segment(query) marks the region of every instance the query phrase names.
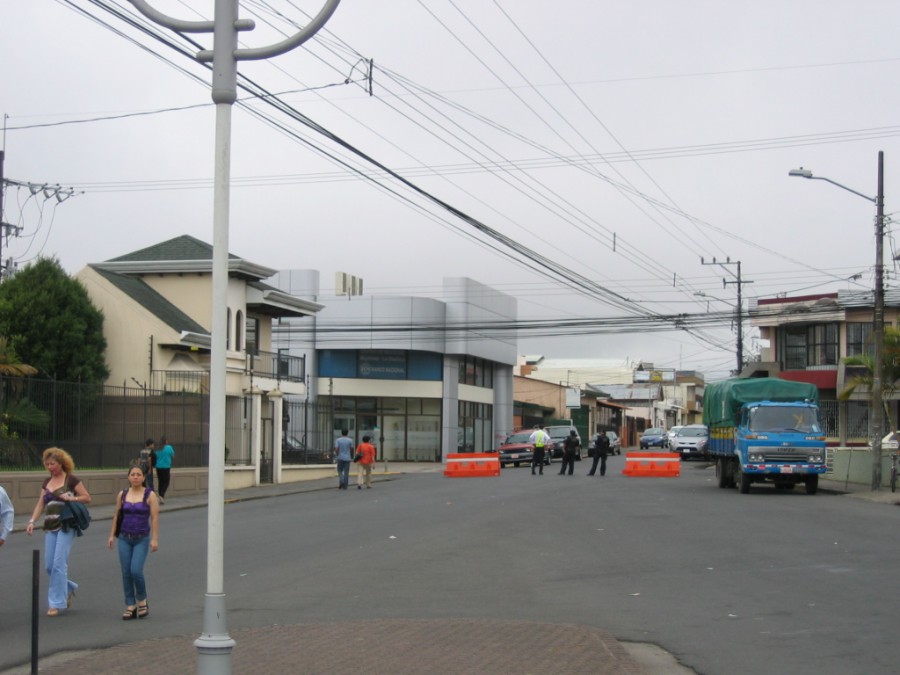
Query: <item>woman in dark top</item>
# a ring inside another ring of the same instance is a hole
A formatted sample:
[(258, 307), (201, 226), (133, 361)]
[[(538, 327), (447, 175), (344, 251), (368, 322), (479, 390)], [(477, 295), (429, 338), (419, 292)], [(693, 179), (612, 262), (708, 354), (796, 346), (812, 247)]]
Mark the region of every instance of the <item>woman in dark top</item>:
[(74, 459), (62, 448), (51, 447), (43, 452), (43, 462), (50, 475), (42, 484), (41, 492), (26, 528), (26, 533), (31, 536), (36, 521), (48, 506), (44, 526), (45, 532), (45, 568), (49, 576), (47, 616), (55, 617), (70, 606), (78, 588), (76, 583), (68, 579), (68, 558), (74, 539), (82, 534), (80, 530), (60, 519), (60, 511), (65, 502), (79, 502), (84, 505), (91, 503), (91, 497), (82, 481), (74, 475)]
[(131, 466), (128, 474), (129, 488), (117, 494), (116, 509), (107, 545), (111, 550), (114, 542), (118, 540), (118, 551), (121, 568), (126, 608), (122, 616), (122, 620), (141, 619), (149, 615), (145, 578), (143, 569), (148, 553), (158, 551), (158, 525), (159, 503), (156, 493), (151, 489), (144, 486), (145, 475), (141, 465)]

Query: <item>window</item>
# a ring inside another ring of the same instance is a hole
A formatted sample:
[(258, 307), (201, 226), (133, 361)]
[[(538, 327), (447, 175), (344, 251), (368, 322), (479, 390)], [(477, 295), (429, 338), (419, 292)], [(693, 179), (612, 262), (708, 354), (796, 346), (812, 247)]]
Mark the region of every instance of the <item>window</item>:
[(493, 444), (493, 427), (492, 422), (493, 406), (488, 404), (480, 404), (472, 402), (459, 401), (458, 406), (459, 419), (458, 426), (458, 452), (474, 452), (478, 453), (491, 451)]
[(232, 318), (231, 309), (227, 307), (226, 318), (226, 349), (230, 351), (231, 345), (231, 322)]
[(874, 325), (870, 322), (849, 322), (846, 324), (847, 336), (847, 356), (854, 356), (866, 354), (873, 355), (873, 345), (871, 337)]
[(831, 365), (837, 365), (839, 352), (838, 329), (838, 323), (791, 326), (783, 326), (779, 333), (779, 338), (784, 370), (801, 370), (816, 366)]
[(468, 356), (460, 358), (459, 367), (459, 383), (488, 388), (493, 388), (493, 362), (476, 357)]
[(255, 317), (248, 317), (246, 321), (246, 352), (251, 355), (258, 355), (259, 351), (258, 337), (259, 333), (259, 319)]
[(243, 328), (243, 312), (239, 309), (235, 315), (235, 351), (241, 351), (243, 347), (242, 336)]

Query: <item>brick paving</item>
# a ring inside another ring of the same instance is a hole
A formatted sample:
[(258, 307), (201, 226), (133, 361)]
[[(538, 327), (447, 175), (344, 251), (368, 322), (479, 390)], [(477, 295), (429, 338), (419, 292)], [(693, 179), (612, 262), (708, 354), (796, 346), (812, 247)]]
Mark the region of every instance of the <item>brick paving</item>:
[[(375, 674), (408, 675), (430, 673), (450, 675), (477, 673), (487, 675), (512, 673), (538, 675), (588, 673), (597, 675), (614, 674), (639, 674), (645, 671), (607, 631), (581, 625), (479, 619), (417, 620), (392, 619), (367, 621), (279, 626), (241, 630), (230, 635), (237, 642), (232, 654), (232, 672), (238, 675), (268, 675), (272, 673), (336, 674), (365, 672)], [(41, 664), (40, 673), (53, 674), (90, 673), (96, 675), (126, 674), (151, 666), (154, 672), (177, 675), (197, 672), (196, 635), (142, 641), (89, 652), (54, 656)]]

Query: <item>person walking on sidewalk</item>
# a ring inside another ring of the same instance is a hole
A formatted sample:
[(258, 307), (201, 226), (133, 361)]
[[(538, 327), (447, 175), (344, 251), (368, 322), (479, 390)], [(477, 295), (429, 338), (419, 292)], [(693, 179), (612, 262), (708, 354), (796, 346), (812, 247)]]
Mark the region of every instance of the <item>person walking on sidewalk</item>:
[(349, 470), (353, 457), (353, 441), (348, 437), (349, 429), (342, 429), (340, 437), (336, 440), (334, 448), (334, 454), (336, 458), (339, 483), (339, 489), (347, 489), (349, 481)]
[(43, 452), (43, 462), (50, 475), (42, 484), (41, 491), (25, 533), (32, 535), (35, 523), (46, 507), (47, 512), (44, 524), (45, 534), (45, 568), (49, 576), (47, 617), (57, 617), (61, 611), (70, 607), (79, 585), (68, 578), (68, 559), (74, 539), (81, 534), (81, 530), (65, 523), (59, 518), (61, 507), (67, 502), (79, 502), (84, 505), (91, 503), (91, 497), (82, 481), (74, 475), (74, 459), (62, 448), (50, 447)]
[(156, 464), (156, 446), (153, 438), (148, 438), (145, 443), (145, 447), (139, 452), (138, 463), (144, 471), (145, 476), (146, 486), (153, 490), (154, 488), (154, 480), (153, 469)]
[(367, 489), (371, 487), (371, 479), (372, 469), (376, 460), (376, 449), (370, 442), (370, 436), (364, 435), (361, 443), (357, 446), (356, 453), (356, 457), (358, 457), (357, 488), (362, 489), (363, 483)]
[(159, 484), (157, 490), (160, 504), (164, 504), (170, 481), (171, 470), (175, 453), (172, 445), (168, 443), (166, 436), (161, 436), (160, 441), (162, 449), (156, 451), (156, 471)]
[(129, 487), (117, 495), (116, 508), (107, 544), (111, 551), (116, 540), (122, 577), (126, 607), (122, 620), (143, 619), (149, 614), (144, 567), (148, 553), (158, 551), (158, 528), (159, 500), (152, 488), (144, 486), (145, 474), (141, 465), (134, 465), (128, 472)]
[(577, 431), (573, 429), (568, 437), (565, 438), (564, 445), (564, 449), (562, 467), (558, 475), (564, 475), (568, 466), (568, 475), (573, 475), (574, 471), (574, 462), (580, 443), (578, 438)]
[(535, 475), (535, 467), (538, 467), (541, 476), (543, 472), (545, 449), (550, 439), (549, 434), (538, 425), (535, 425), (533, 433), (529, 436), (529, 441), (534, 447), (531, 469), (532, 475)]
[(0, 547), (4, 544), (9, 535), (12, 531), (14, 526), (14, 507), (4, 488), (0, 485)]
[(605, 432), (600, 431), (595, 440), (593, 454), (593, 461), (588, 476), (594, 476), (599, 462), (600, 472), (600, 476), (605, 476), (606, 470), (607, 457), (609, 452), (610, 442), (608, 437)]

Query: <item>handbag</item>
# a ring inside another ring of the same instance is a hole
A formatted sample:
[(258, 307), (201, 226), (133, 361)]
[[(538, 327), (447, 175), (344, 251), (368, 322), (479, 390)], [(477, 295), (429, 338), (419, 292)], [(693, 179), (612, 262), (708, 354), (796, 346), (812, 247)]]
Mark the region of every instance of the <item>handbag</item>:
[(54, 500), (47, 503), (45, 510), (45, 516), (42, 527), (43, 531), (52, 532), (58, 531), (62, 526), (62, 517), (65, 506), (65, 502)]
[(354, 455), (353, 462), (358, 462), (362, 459), (363, 455), (362, 453), (358, 452)]

